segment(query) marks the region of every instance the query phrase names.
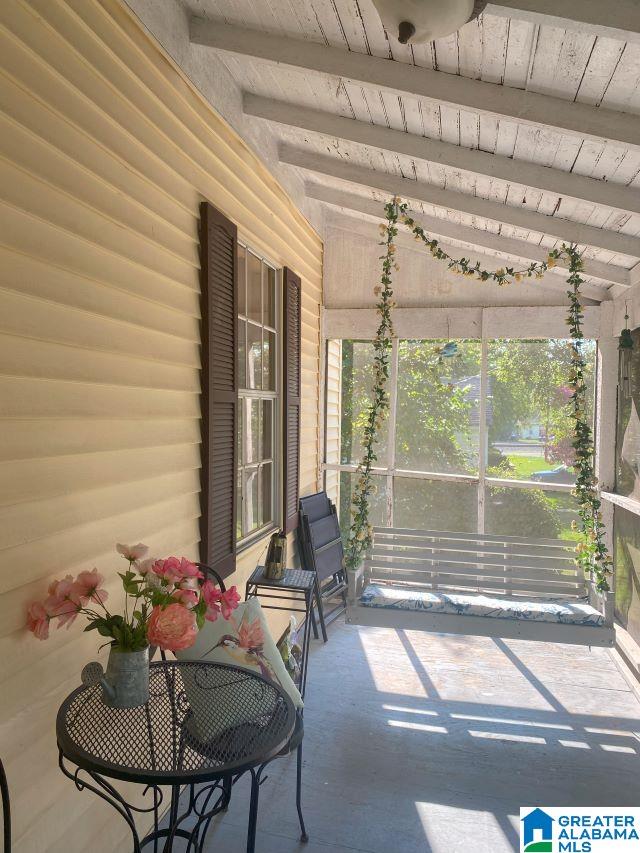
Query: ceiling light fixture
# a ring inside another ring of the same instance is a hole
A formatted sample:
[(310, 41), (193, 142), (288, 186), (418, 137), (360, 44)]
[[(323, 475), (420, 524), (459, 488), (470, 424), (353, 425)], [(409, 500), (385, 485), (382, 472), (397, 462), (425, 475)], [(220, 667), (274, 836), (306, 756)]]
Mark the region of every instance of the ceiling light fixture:
[(458, 31), (465, 23), (479, 16), (489, 0), (373, 0), (387, 34), (396, 38), (402, 44), (426, 43)]

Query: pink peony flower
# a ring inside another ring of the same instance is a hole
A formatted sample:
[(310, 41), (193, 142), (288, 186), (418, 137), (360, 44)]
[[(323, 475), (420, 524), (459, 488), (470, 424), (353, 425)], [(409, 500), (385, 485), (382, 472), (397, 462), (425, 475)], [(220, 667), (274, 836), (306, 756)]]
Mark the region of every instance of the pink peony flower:
[(188, 648), (195, 642), (197, 631), (195, 615), (181, 604), (177, 602), (169, 605), (163, 609), (160, 605), (153, 608), (147, 627), (147, 636), (150, 644), (169, 651), (176, 651)]
[(118, 544), (116, 546), (116, 550), (129, 561), (136, 562), (144, 557), (148, 551), (148, 547), (142, 543), (139, 543), (135, 545)]
[(199, 600), (199, 594), (197, 590), (180, 588), (172, 592), (172, 598), (185, 606), (186, 608), (191, 609), (197, 605)]
[(156, 558), (148, 558), (143, 560), (138, 564), (137, 569), (142, 576), (146, 576), (152, 569), (156, 561)]
[(204, 617), (209, 621), (215, 622), (221, 612), (220, 602), (222, 597), (222, 593), (216, 585), (211, 580), (207, 580), (202, 586), (202, 595), (207, 605), (207, 609)]
[(67, 575), (62, 580), (54, 581), (49, 586), (49, 595), (44, 603), (44, 608), (50, 616), (58, 619), (58, 627), (65, 625), (69, 628), (82, 608), (83, 602), (81, 595), (71, 575)]
[(95, 567), (92, 571), (83, 571), (78, 575), (74, 584), (75, 590), (84, 604), (92, 600), (99, 603), (104, 603), (108, 597), (108, 591), (101, 586), (104, 582), (104, 578)]
[(181, 570), (182, 578), (186, 580), (191, 579), (202, 579), (204, 576), (196, 564), (186, 558), (182, 557), (181, 560)]
[(49, 616), (43, 604), (39, 602), (34, 602), (28, 607), (27, 616), (27, 629), (32, 632), (36, 638), (43, 640), (47, 639), (49, 635)]
[(229, 620), (233, 611), (237, 608), (240, 601), (240, 597), (237, 591), (237, 587), (234, 585), (223, 593), (222, 594), (220, 600), (220, 607), (222, 615), (225, 620)]
[(213, 622), (221, 614), (225, 620), (229, 619), (233, 610), (237, 608), (240, 598), (235, 585), (225, 592), (223, 592), (217, 587), (213, 581), (207, 580), (202, 586), (202, 593), (207, 605), (207, 610), (205, 614), (206, 619)]
[(199, 579), (203, 577), (202, 573), (194, 563), (183, 557), (181, 558), (173, 556), (163, 560), (157, 560), (153, 566), (153, 572), (171, 583), (178, 584), (186, 579), (192, 578)]

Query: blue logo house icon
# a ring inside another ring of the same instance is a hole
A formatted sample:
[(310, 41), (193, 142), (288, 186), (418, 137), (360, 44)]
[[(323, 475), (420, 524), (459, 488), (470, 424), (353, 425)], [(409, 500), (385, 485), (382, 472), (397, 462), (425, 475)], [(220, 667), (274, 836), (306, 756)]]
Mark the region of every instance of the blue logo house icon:
[(537, 808), (533, 810), (522, 819), (523, 826), (522, 831), (522, 850), (528, 853), (552, 853), (553, 847), (552, 841), (553, 837), (553, 831), (552, 826), (554, 819), (541, 809)]

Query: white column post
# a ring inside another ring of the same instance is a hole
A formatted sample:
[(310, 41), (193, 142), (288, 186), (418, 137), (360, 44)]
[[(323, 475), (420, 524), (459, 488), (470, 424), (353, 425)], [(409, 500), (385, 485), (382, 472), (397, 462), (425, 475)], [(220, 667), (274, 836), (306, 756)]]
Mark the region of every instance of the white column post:
[(488, 376), (488, 343), (486, 334), (485, 313), (483, 308), (481, 327), (481, 356), (479, 414), (479, 424), (478, 483), (478, 533), (485, 533), (485, 484), (488, 447), (488, 432), (486, 420), (487, 410)]
[[(601, 304), (601, 331), (598, 343), (595, 421), (595, 472), (601, 491), (613, 491), (615, 479), (616, 424), (619, 358), (617, 337), (612, 336), (614, 302), (606, 302)], [(604, 498), (602, 505), (602, 511), (606, 532), (606, 544), (610, 554), (613, 554), (613, 524), (614, 504)]]
[(326, 487), (325, 474), (322, 463), (326, 461), (326, 404), (327, 352), (327, 342), (324, 332), (324, 309), (321, 305), (320, 310), (318, 334), (319, 338), (319, 364), (318, 387), (318, 438), (317, 471), (316, 477), (317, 483), (317, 488), (322, 489)]

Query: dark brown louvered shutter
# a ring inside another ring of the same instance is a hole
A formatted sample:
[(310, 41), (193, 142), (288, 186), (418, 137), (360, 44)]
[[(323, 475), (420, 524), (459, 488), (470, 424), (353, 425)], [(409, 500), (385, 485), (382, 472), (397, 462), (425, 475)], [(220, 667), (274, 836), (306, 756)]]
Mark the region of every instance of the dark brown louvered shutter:
[(201, 393), (202, 413), (201, 536), (201, 561), (215, 569), (223, 577), (235, 571), (236, 551), (236, 510), (237, 472), (236, 445), (238, 406), (236, 351), (237, 323), (237, 227), (209, 203), (205, 202), (200, 205), (201, 231), (202, 389)]
[(284, 474), (283, 479), (284, 489), (284, 529), (287, 534), (298, 526), (299, 474), (301, 387), (301, 279), (289, 269), (285, 267), (283, 272), (284, 284), (284, 363), (283, 376), (284, 396), (283, 400), (284, 412)]

